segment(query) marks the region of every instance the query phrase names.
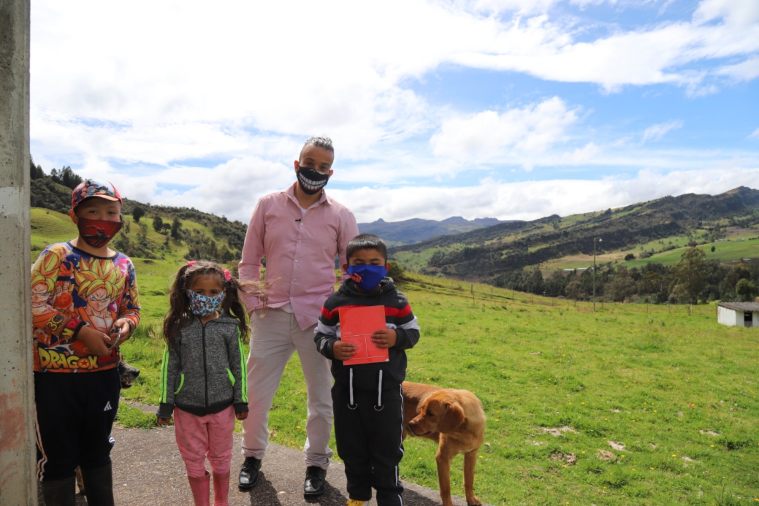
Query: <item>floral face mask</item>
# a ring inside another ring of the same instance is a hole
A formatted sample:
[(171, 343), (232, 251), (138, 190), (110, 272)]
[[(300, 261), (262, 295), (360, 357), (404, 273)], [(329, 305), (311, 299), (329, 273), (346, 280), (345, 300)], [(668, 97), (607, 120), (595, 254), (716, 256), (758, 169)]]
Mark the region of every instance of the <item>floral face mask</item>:
[(221, 292), (214, 296), (208, 296), (200, 294), (191, 290), (187, 290), (186, 292), (190, 302), (190, 309), (193, 314), (200, 317), (206, 316), (220, 309), (225, 296), (225, 292)]

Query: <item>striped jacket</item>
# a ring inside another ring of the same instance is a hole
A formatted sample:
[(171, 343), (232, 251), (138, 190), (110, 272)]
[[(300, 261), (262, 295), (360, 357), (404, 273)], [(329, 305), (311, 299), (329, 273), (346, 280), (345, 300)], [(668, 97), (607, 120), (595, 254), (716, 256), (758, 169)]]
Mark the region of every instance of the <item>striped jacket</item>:
[[(405, 296), (397, 290), (391, 278), (386, 278), (381, 281), (379, 291), (375, 293), (362, 292), (351, 279), (346, 279), (337, 292), (330, 296), (324, 304), (317, 325), (315, 336), (317, 350), (326, 357), (332, 360), (331, 370), (336, 382), (352, 383), (353, 388), (376, 391), (379, 372), (382, 371), (382, 389), (397, 388), (405, 378), (407, 360), (405, 350), (414, 347), (420, 336), (418, 322)], [(397, 336), (396, 344), (389, 351), (389, 361), (355, 366), (344, 366), (342, 361), (334, 359), (333, 345), (340, 337), (339, 308), (346, 306), (375, 306), (384, 305), (386, 325), (396, 330)], [(353, 369), (352, 380), (349, 380), (349, 369)]]
[(175, 406), (190, 413), (200, 416), (221, 411), (233, 404), (237, 413), (248, 411), (246, 367), (237, 320), (227, 315), (223, 315), (216, 319), (209, 320), (204, 326), (197, 317), (182, 329), (176, 345), (166, 346), (161, 371), (161, 394), (158, 416), (162, 418), (170, 417)]

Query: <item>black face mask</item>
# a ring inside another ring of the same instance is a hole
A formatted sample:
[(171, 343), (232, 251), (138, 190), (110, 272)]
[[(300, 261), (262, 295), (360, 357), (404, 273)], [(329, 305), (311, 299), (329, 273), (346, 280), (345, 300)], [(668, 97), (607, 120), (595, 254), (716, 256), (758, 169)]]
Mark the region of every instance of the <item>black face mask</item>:
[(322, 190), (329, 180), (329, 175), (321, 173), (312, 168), (306, 167), (299, 167), (297, 174), (297, 178), (300, 186), (304, 193), (311, 195), (315, 194)]

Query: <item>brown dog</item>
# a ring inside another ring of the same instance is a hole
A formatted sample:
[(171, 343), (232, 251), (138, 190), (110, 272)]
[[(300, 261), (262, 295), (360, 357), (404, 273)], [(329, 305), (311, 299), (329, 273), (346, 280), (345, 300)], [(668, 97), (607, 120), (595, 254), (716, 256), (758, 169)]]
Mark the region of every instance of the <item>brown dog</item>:
[(469, 390), (443, 388), (431, 385), (410, 382), (406, 381), (402, 385), (404, 401), (404, 438), (408, 435), (428, 438), (438, 442), (436, 459), (440, 493), (443, 506), (452, 506), (450, 483), (450, 461), (459, 453), (464, 453), (464, 487), (468, 506), (482, 505), (474, 492), (474, 477), (478, 451), (484, 440), (485, 416), (480, 400)]

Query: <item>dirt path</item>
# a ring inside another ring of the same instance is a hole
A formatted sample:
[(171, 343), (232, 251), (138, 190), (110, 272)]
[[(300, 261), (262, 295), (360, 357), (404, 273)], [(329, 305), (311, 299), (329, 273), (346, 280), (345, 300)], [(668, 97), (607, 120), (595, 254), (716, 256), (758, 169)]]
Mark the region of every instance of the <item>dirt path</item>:
[[(192, 505), (192, 500), (182, 461), (175, 444), (173, 427), (149, 429), (126, 429), (116, 426), (113, 433), (116, 441), (112, 454), (114, 474), (114, 487), (116, 504), (120, 506), (169, 505)], [(230, 490), (230, 505), (283, 506), (310, 504), (303, 499), (302, 487), (305, 468), (301, 451), (271, 444), (263, 463), (261, 481), (250, 493), (242, 493), (236, 490), (235, 480), (242, 461), (240, 450), (240, 436), (236, 434)], [(347, 499), (343, 463), (335, 462), (330, 467), (327, 477), (329, 483), (327, 491), (319, 500), (312, 503), (328, 506), (343, 506)], [(438, 492), (409, 484), (404, 484), (406, 488), (404, 495), (404, 504), (411, 506), (434, 506), (440, 504)], [(462, 506), (466, 504), (463, 499), (455, 498), (455, 505)], [(374, 500), (368, 504), (376, 505)]]

